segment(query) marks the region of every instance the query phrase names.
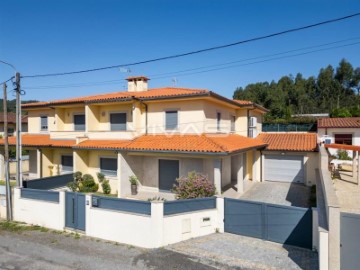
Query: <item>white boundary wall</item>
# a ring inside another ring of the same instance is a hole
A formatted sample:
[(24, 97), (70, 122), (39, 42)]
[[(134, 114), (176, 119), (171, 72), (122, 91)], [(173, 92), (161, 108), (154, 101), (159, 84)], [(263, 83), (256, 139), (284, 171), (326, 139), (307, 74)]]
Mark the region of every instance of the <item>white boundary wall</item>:
[(41, 226), (57, 230), (63, 230), (65, 226), (65, 192), (59, 192), (60, 199), (59, 203), (55, 202), (50, 202), (46, 201), (29, 199), (25, 198), (21, 198), (21, 189), (17, 188), (14, 188), (14, 197), (13, 214), (14, 220), (27, 223), (29, 224)]
[[(225, 231), (223, 222), (224, 214), (224, 198), (216, 198), (217, 203), (217, 207), (213, 209), (182, 213), (164, 216), (164, 202), (151, 202), (151, 215), (146, 215), (105, 209), (91, 206), (91, 195), (86, 195), (86, 229), (85, 234), (89, 236), (140, 247), (147, 248), (156, 248), (175, 243), (192, 238)], [(14, 192), (14, 220), (58, 230), (65, 230), (65, 192), (59, 192), (60, 199), (59, 203), (25, 198), (21, 198), (21, 189), (15, 187)]]

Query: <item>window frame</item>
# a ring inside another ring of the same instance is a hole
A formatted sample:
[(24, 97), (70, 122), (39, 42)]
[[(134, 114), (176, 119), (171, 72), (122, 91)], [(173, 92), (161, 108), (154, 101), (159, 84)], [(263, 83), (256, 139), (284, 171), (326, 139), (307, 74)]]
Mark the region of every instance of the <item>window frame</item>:
[[(336, 144), (352, 145), (353, 143), (353, 134), (351, 133), (334, 133), (334, 143)], [(349, 138), (346, 138), (346, 135), (347, 136), (351, 136), (351, 141), (349, 141)], [(341, 136), (345, 137), (345, 138), (336, 138), (337, 136)], [(343, 143), (345, 142), (347, 141), (347, 143)], [(350, 144), (348, 143), (350, 142)]]
[(231, 133), (235, 133), (236, 129), (236, 116), (232, 114), (230, 116), (230, 131)]
[[(174, 130), (178, 130), (179, 128), (179, 110), (177, 109), (168, 109), (164, 111), (165, 115), (165, 130), (170, 130), (168, 131)], [(172, 127), (170, 126), (169, 128), (167, 118), (168, 113), (175, 113), (176, 111), (176, 126)]]
[[(49, 123), (48, 115), (40, 115), (40, 131), (43, 132), (47, 132), (49, 127), (48, 123)], [(43, 128), (42, 121), (43, 118), (46, 118), (46, 129)]]
[[(61, 157), (61, 171), (62, 173), (66, 173), (71, 172), (71, 174), (74, 170), (74, 164), (73, 155), (69, 154), (62, 154)], [(72, 165), (71, 170), (67, 170), (65, 169), (64, 171), (64, 167), (66, 168), (70, 168), (70, 166), (64, 166), (63, 163), (63, 157), (70, 157), (72, 161)]]
[[(107, 156), (100, 156), (99, 159), (99, 169), (100, 173), (104, 174), (105, 176), (115, 178), (117, 177), (118, 169), (118, 159), (117, 157)], [(111, 159), (116, 161), (116, 170), (110, 170), (102, 169), (102, 159)]]
[(216, 114), (216, 119), (217, 131), (220, 132), (221, 130), (221, 112), (217, 111)]
[[(73, 128), (74, 126), (73, 130), (76, 131), (80, 131), (78, 132), (85, 131), (86, 131), (86, 118), (85, 113), (74, 113), (73, 116)], [(78, 116), (84, 116), (84, 129), (76, 129), (76, 125), (77, 126), (75, 122), (75, 117), (77, 117)]]
[[(110, 112), (108, 113), (109, 117), (109, 130), (112, 131), (127, 131), (128, 129), (128, 112), (124, 111), (118, 111), (114, 112)], [(115, 115), (113, 114), (125, 114), (125, 129), (113, 130), (112, 127), (111, 119), (111, 115)]]

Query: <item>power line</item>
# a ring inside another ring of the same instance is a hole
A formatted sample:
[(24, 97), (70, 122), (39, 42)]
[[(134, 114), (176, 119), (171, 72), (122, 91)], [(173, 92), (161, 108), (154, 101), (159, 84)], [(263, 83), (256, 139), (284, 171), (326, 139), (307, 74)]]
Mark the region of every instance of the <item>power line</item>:
[[(312, 53), (334, 49), (349, 46), (353, 46), (359, 44), (360, 42), (358, 42), (336, 46), (334, 46), (327, 48), (309, 51), (307, 52), (290, 55), (288, 55), (281, 57), (275, 57), (258, 61), (248, 63), (240, 65), (231, 65), (232, 64), (270, 57), (276, 56), (309, 49), (312, 48), (317, 48), (327, 46), (333, 44), (337, 44), (341, 42), (360, 39), (360, 37), (356, 37), (358, 38), (354, 38), (338, 41), (312, 46), (296, 49), (278, 53), (255, 57), (219, 64), (200, 67), (178, 71), (168, 72), (150, 76), (153, 80), (167, 78), (171, 75), (181, 76), (185, 76), (202, 73), (219, 70), (250, 65), (266, 62), (282, 59), (304, 55)], [(47, 85), (31, 87), (25, 87), (25, 89), (56, 89), (61, 88), (76, 87), (95, 86), (113, 84), (116, 82), (120, 82), (123, 80), (111, 80), (101, 82), (72, 84), (54, 85)], [(224, 66), (225, 65), (229, 65), (221, 68), (217, 68), (200, 71), (196, 72), (192, 72), (186, 73), (184, 72), (199, 70), (212, 67)], [(184, 73), (186, 74), (178, 74), (180, 73)], [(168, 76), (162, 76), (164, 75), (170, 75)]]
[[(316, 50), (306, 52), (297, 54), (279, 57), (276, 57), (268, 59), (257, 61), (239, 65), (234, 65), (226, 67), (210, 69), (201, 71), (188, 73), (176, 75), (177, 76), (185, 76), (203, 73), (214, 71), (227, 69), (237, 67), (246, 66), (256, 64), (273, 61), (276, 60), (288, 58), (299, 56), (313, 53), (323, 51), (329, 50), (337, 48), (352, 46), (360, 44), (360, 42), (355, 42), (357, 43), (348, 44), (334, 47)], [(165, 77), (156, 77), (153, 79), (157, 79), (168, 78), (168, 76), (163, 76)]]
[(136, 62), (124, 64), (120, 64), (111, 66), (89, 69), (76, 71), (55, 73), (41, 74), (22, 76), (24, 78), (36, 78), (41, 77), (60, 76), (78, 74), (98, 71), (110, 69), (118, 68), (126, 66), (127, 67), (132, 66), (154, 62), (183, 57), (186, 56), (197, 54), (230, 47), (243, 44), (261, 40), (290, 33), (294, 32), (308, 29), (316, 27), (349, 19), (360, 15), (360, 12), (342, 17), (337, 18), (324, 21), (317, 23), (295, 28), (293, 28), (278, 32), (266, 35), (248, 39), (239, 41), (232, 43), (207, 48), (173, 55), (162, 57)]

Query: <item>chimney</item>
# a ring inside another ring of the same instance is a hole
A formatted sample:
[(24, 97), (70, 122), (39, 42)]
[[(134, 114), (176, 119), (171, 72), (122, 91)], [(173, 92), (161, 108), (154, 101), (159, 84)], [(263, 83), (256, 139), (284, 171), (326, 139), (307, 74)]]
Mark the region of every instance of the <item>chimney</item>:
[(128, 92), (136, 92), (147, 91), (148, 89), (148, 78), (144, 76), (132, 76), (134, 77), (129, 77), (126, 79), (128, 82)]

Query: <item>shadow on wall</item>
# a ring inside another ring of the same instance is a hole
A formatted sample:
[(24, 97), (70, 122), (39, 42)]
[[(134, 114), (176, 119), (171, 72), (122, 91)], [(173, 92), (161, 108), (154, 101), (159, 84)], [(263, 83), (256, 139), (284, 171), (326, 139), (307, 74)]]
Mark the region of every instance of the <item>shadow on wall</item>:
[(301, 207), (305, 207), (306, 208), (310, 207), (309, 200), (310, 200), (311, 188), (304, 185), (305, 184), (291, 183), (288, 192), (286, 196), (286, 200), (291, 203), (291, 206)]
[[(319, 269), (318, 260), (318, 252), (309, 252), (308, 246), (312, 246), (312, 226), (309, 226), (309, 224), (312, 224), (312, 210), (308, 208), (308, 210), (298, 223), (286, 240), (282, 247), (288, 251), (288, 257), (300, 267), (300, 269)], [(304, 248), (289, 245), (289, 244), (303, 246)]]

